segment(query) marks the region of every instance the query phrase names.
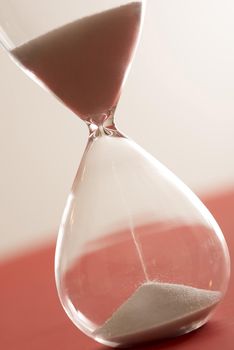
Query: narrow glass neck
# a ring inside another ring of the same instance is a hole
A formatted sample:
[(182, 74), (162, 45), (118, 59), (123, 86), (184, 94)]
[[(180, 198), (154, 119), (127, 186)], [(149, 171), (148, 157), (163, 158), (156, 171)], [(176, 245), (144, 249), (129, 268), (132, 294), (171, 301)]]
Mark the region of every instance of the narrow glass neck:
[[(87, 120), (86, 123), (88, 125), (89, 131), (89, 138), (92, 139), (103, 136), (124, 137), (124, 136), (116, 127), (114, 119), (115, 108), (114, 108), (107, 114), (108, 113), (102, 114), (98, 119), (96, 115), (95, 118), (90, 118), (90, 120)], [(97, 121), (98, 120), (101, 122), (97, 123)]]

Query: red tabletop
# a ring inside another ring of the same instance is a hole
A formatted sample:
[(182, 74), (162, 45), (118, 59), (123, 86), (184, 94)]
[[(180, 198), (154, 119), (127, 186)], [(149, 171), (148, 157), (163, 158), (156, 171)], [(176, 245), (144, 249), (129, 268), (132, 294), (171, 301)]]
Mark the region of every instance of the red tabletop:
[[(59, 303), (55, 287), (53, 267), (54, 255), (54, 244), (45, 247), (0, 264), (0, 349), (9, 350), (44, 350), (48, 349), (65, 350), (104, 350), (108, 349), (85, 336), (70, 322)], [(233, 296), (234, 290), (233, 276), (231, 276), (231, 282), (225, 299), (218, 308), (213, 318), (207, 325), (196, 331), (180, 337), (158, 343), (153, 343), (132, 348), (140, 350), (178, 350), (196, 350), (200, 349), (225, 350), (234, 350), (234, 300)], [(206, 204), (218, 221), (228, 242), (231, 258), (234, 256), (234, 190), (215, 197), (206, 199)]]

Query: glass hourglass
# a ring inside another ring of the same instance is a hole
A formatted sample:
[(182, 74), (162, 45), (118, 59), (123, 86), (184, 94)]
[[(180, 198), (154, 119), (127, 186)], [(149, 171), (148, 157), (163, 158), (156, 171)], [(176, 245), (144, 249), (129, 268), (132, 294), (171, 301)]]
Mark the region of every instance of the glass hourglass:
[(56, 284), (61, 302), (67, 314), (75, 325), (86, 334), (102, 344), (113, 346), (127, 346), (145, 341), (171, 337), (183, 334), (198, 328), (207, 322), (226, 291), (229, 278), (229, 254), (223, 235), (216, 221), (196, 196), (173, 174), (155, 159), (116, 128), (114, 120), (114, 113), (141, 30), (145, 1), (106, 0), (62, 1), (0, 0), (0, 41), (13, 59), (25, 72), (51, 92), (74, 112), (87, 124), (89, 131), (88, 142), (64, 211), (57, 242), (55, 265)]

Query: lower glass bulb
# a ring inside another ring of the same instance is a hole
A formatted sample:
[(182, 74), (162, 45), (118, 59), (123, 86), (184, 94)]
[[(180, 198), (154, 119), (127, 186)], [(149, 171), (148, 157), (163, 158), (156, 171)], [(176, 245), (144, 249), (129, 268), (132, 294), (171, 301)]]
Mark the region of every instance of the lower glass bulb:
[(210, 317), (214, 309), (223, 297), (229, 280), (229, 254), (222, 232), (213, 217), (197, 197), (179, 179), (160, 163), (132, 141), (122, 136), (100, 134), (90, 138), (66, 205), (59, 233), (56, 252), (55, 268), (57, 288), (63, 307), (74, 324), (87, 335), (103, 344), (113, 346), (125, 346), (145, 341), (170, 337), (186, 333), (203, 325)]

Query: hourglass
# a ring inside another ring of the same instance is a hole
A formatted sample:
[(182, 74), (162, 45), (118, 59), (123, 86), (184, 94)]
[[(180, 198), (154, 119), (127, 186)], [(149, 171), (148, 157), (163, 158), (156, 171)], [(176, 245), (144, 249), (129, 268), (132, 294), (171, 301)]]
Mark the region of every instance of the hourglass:
[(145, 2), (117, 0), (54, 1), (0, 0), (1, 42), (15, 61), (24, 71), (50, 91), (82, 119), (87, 124), (89, 131), (88, 142), (64, 211), (58, 237), (55, 261), (55, 274), (59, 298), (69, 318), (84, 333), (102, 344), (113, 346), (127, 346), (145, 341), (154, 340), (176, 336), (189, 332), (202, 326), (211, 316), (213, 311), (224, 295), (229, 280), (229, 254), (222, 232), (213, 217), (201, 202), (179, 179), (160, 163), (116, 128), (114, 120), (114, 114), (132, 57), (135, 50), (142, 24)]

